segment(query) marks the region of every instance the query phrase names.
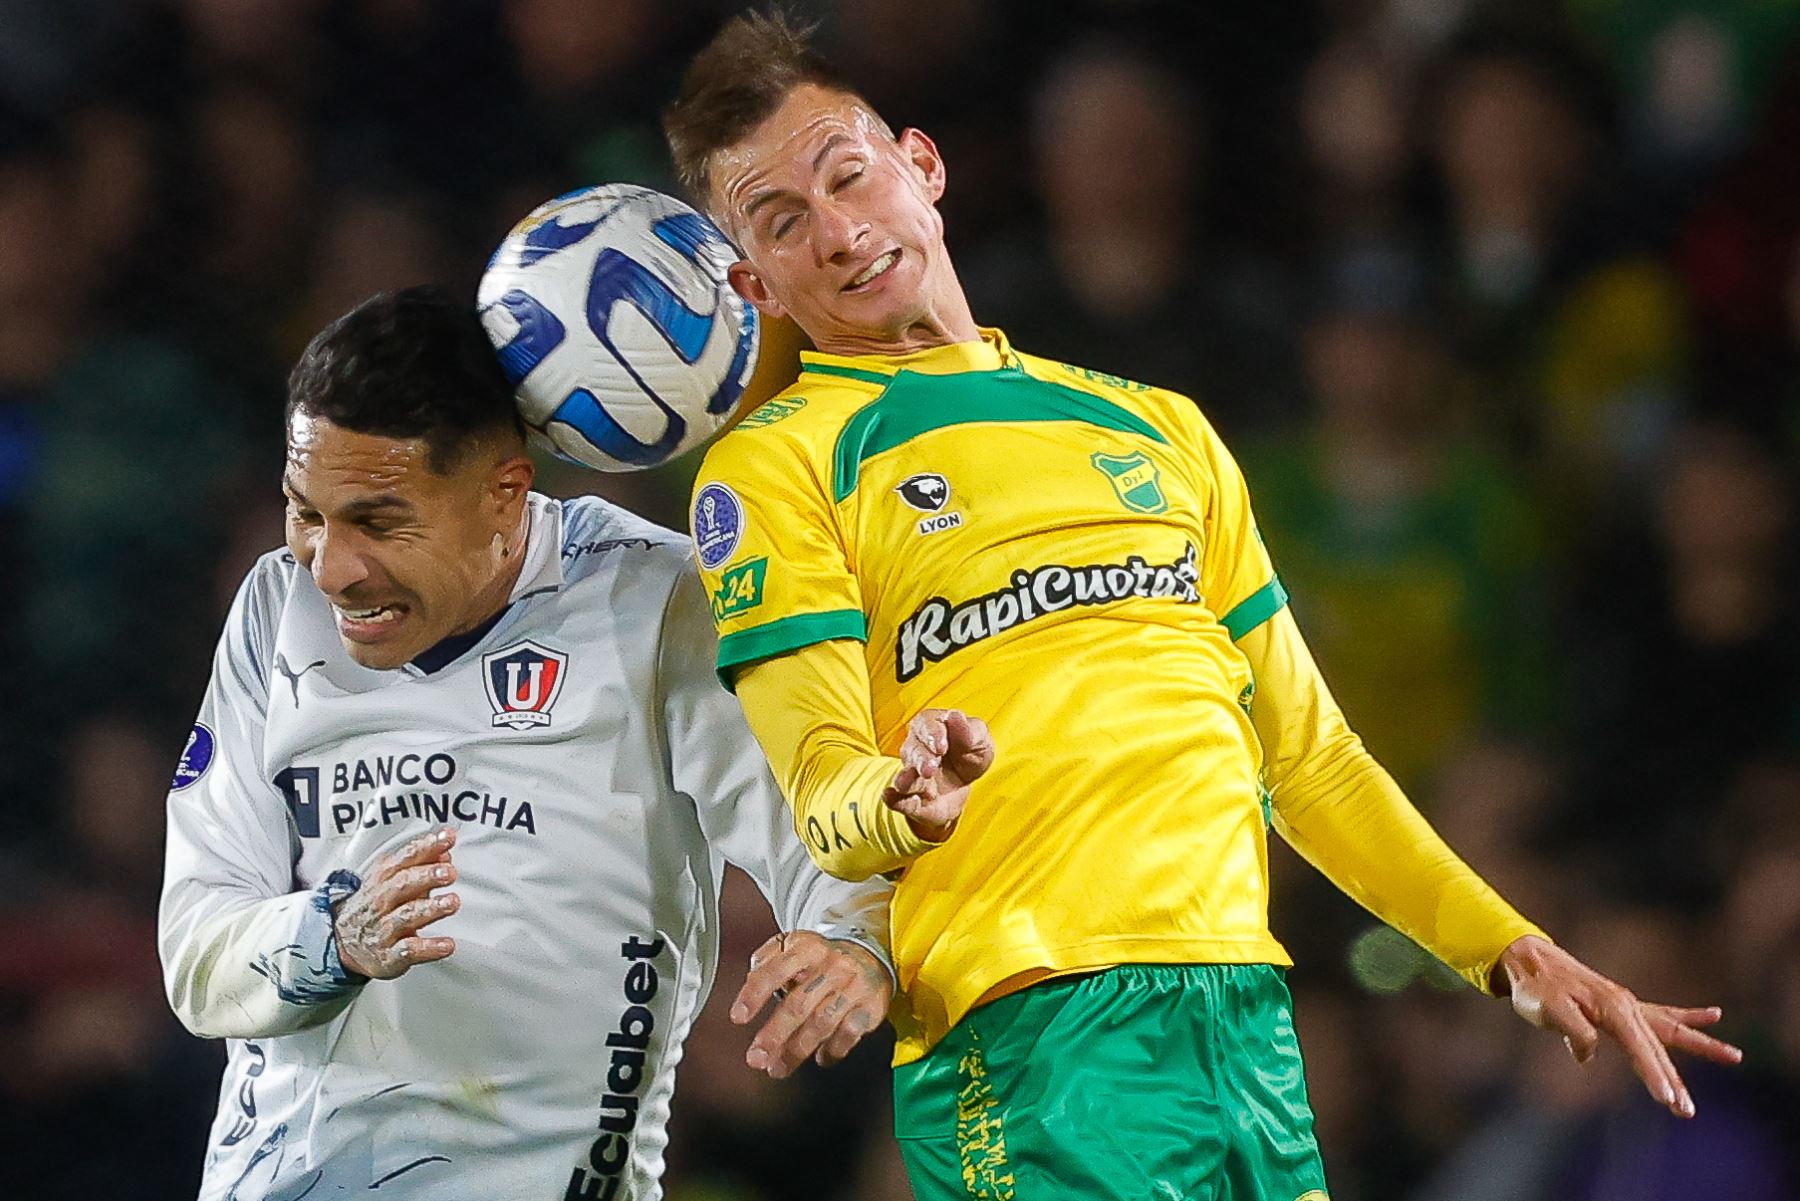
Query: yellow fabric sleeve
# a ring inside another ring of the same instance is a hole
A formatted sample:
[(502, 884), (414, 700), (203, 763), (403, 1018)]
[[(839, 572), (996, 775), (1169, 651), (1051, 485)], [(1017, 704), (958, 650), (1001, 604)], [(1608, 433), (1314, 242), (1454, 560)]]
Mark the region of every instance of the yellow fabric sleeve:
[(1341, 890), (1435, 955), (1478, 989), (1492, 993), (1491, 974), (1503, 949), (1522, 935), (1548, 936), (1512, 908), (1443, 841), (1364, 747), (1333, 700), (1288, 609), (1284, 608), (1238, 640), (1255, 673), (1252, 719), (1264, 749), (1266, 777), (1276, 830)]
[(838, 878), (854, 881), (898, 870), (937, 844), (919, 837), (906, 818), (885, 805), (881, 796), (901, 767), (899, 758), (881, 755), (875, 739), (867, 670), (860, 643), (834, 638), (740, 667), (736, 675), (737, 693), (748, 720), (793, 811), (797, 831), (820, 869)]
[(1182, 432), (1212, 483), (1205, 520), (1205, 539), (1201, 567), (1202, 592), (1234, 639), (1241, 636), (1240, 619), (1253, 624), (1262, 620), (1253, 610), (1267, 611), (1260, 599), (1281, 593), (1272, 564), (1254, 520), (1248, 488), (1238, 463), (1192, 402), (1184, 402), (1188, 411)]
[(858, 582), (849, 565), (843, 534), (827, 483), (818, 478), (807, 447), (763, 429), (734, 430), (710, 449), (696, 478), (690, 522), (698, 567), (719, 636), (718, 666), (721, 682), (734, 691), (740, 665), (783, 655), (797, 647), (830, 639), (866, 639), (867, 625)]

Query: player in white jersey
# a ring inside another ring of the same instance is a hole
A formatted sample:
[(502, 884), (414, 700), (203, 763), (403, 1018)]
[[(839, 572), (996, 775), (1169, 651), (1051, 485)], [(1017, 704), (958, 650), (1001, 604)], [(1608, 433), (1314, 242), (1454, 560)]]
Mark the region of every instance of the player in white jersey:
[(779, 1002), (747, 1052), (750, 1063), (782, 1076), (809, 1056), (832, 1063), (884, 1017), (893, 984), (884, 954), (887, 889), (836, 882), (813, 867), (736, 704), (713, 676), (716, 641), (685, 539), (593, 498), (559, 502), (536, 494), (509, 392), (473, 313), (436, 288), (374, 298), (326, 330), (308, 349), (289, 384), (287, 550), (266, 555), (249, 574), (228, 617), (209, 688), (172, 784), (160, 941), (170, 1003), (195, 1034), (229, 1039), (229, 1056), (200, 1191), (204, 1199), (316, 1201), (379, 1188), (380, 1197), (614, 1201), (657, 1197), (676, 1062), (715, 973), (722, 862), (742, 865), (770, 899), (784, 933), (763, 949), (732, 1014), (741, 1023)]

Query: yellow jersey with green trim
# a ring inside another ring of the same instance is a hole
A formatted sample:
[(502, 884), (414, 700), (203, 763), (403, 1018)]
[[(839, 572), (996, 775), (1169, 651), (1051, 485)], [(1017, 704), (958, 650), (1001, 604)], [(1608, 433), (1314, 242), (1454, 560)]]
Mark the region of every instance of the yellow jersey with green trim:
[[(861, 641), (879, 749), (897, 754), (911, 716), (926, 707), (955, 707), (987, 720), (1000, 751), (994, 766), (975, 786), (954, 837), (911, 862), (898, 877), (892, 911), (893, 951), (905, 999), (898, 1060), (917, 1058), (971, 1007), (1021, 981), (1127, 963), (1291, 963), (1267, 927), (1267, 797), (1260, 784), (1261, 750), (1248, 712), (1253, 673), (1234, 641), (1276, 613), (1287, 599), (1254, 527), (1241, 473), (1193, 402), (1169, 391), (1013, 351), (997, 330), (981, 339), (893, 357), (804, 354), (802, 376), (710, 448), (695, 484), (692, 534), (720, 636), (719, 675), (828, 639)], [(814, 824), (800, 833), (823, 852), (834, 833)]]

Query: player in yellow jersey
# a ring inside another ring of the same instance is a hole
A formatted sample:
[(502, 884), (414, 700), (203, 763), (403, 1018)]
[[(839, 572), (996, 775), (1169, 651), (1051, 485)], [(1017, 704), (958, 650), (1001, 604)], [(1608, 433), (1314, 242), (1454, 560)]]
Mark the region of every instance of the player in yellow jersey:
[(943, 161), (922, 132), (897, 135), (779, 19), (737, 18), (696, 59), (665, 122), (679, 171), (743, 251), (733, 286), (769, 317), (791, 316), (815, 343), (798, 381), (721, 440), (706, 457), (695, 490), (692, 534), (721, 637), (719, 674), (739, 695), (819, 863), (845, 878), (893, 874), (892, 941), (904, 995), (895, 1008), (897, 1133), (921, 1198), (1197, 1197), (1283, 1201), (1326, 1196), (1281, 969), (1290, 961), (1267, 927), (1266, 828), (1271, 824), (1343, 889), (1533, 1022), (1562, 1033), (1583, 1060), (1604, 1036), (1620, 1042), (1653, 1095), (1681, 1115), (1693, 1109), (1665, 1047), (1734, 1062), (1739, 1053), (1700, 1031), (1719, 1011), (1643, 1004), (1548, 941), (1445, 847), (1351, 732), (1316, 672), (1255, 526), (1243, 476), (1192, 401), (1166, 391), (1021, 353), (973, 319), (942, 241)]

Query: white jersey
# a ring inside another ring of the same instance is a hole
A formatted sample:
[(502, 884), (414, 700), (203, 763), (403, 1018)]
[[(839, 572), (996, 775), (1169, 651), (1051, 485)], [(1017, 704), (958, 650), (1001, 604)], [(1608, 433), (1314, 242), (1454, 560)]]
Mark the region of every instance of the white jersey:
[[(211, 683), (170, 792), (167, 861), (159, 931), (168, 997), (194, 1033), (231, 1040), (200, 1196), (235, 1201), (325, 1201), (347, 1195), (483, 1201), (656, 1199), (681, 1042), (708, 994), (719, 946), (717, 900), (724, 860), (743, 866), (769, 898), (783, 929), (808, 928), (884, 951), (887, 888), (834, 881), (814, 868), (735, 701), (714, 678), (715, 635), (685, 539), (593, 498), (559, 502), (533, 494), (525, 562), (507, 610), (471, 647), (438, 669), (366, 670), (342, 651), (326, 599), (288, 554), (265, 555), (242, 585), (216, 655)], [(456, 939), (455, 954), (390, 981), (353, 982), (337, 962), (329, 909), (376, 857), (437, 824), (456, 825), (459, 911), (429, 929)]]

